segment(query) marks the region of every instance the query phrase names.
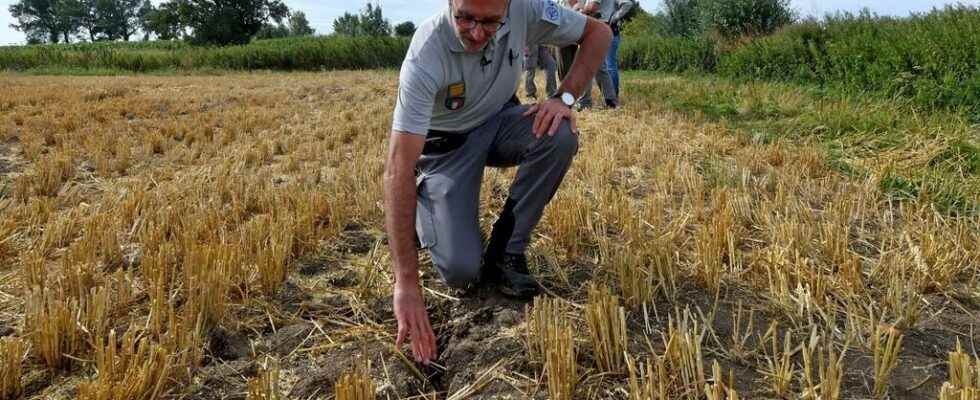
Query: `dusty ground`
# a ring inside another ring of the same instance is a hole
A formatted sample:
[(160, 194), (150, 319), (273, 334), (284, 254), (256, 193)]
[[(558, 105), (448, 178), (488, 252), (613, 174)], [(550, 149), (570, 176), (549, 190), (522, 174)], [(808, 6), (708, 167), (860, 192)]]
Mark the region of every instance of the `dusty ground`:
[[(381, 170), (396, 85), (394, 72), (339, 72), (320, 74), (265, 74), (198, 77), (52, 77), (0, 76), (5, 88), (0, 97), (0, 257), (0, 336), (30, 339), (36, 334), (24, 320), (30, 302), (26, 264), (41, 253), (49, 284), (75, 263), (92, 267), (85, 289), (104, 287), (133, 295), (110, 306), (108, 327), (121, 331), (144, 328), (169, 301), (177, 311), (197, 305), (214, 317), (204, 331), (201, 360), (187, 365), (190, 377), (167, 376), (167, 397), (201, 399), (246, 398), (247, 384), (271, 358), (279, 361), (278, 392), (286, 398), (330, 398), (341, 374), (368, 360), (379, 398), (447, 398), (487, 373), (494, 378), (470, 398), (548, 398), (548, 383), (540, 363), (527, 357), (525, 302), (506, 299), (489, 287), (462, 294), (444, 287), (426, 260), (422, 278), (441, 353), (436, 366), (422, 367), (395, 353), (388, 254), (381, 222)], [(618, 268), (643, 268), (646, 283), (658, 288), (647, 301), (625, 305), (629, 354), (638, 361), (664, 352), (670, 323), (689, 310), (699, 329), (707, 383), (715, 360), (742, 398), (797, 398), (805, 389), (800, 346), (814, 332), (844, 351), (842, 398), (871, 398), (875, 379), (871, 336), (878, 326), (894, 327), (904, 336), (898, 364), (887, 378), (890, 399), (936, 398), (948, 375), (946, 359), (958, 342), (976, 358), (980, 319), (978, 217), (937, 213), (925, 200), (896, 201), (882, 194), (874, 176), (847, 176), (830, 167), (825, 149), (804, 139), (759, 141), (750, 134), (648, 105), (656, 96), (630, 97), (629, 86), (643, 82), (627, 80), (624, 109), (581, 112), (582, 144), (578, 159), (537, 233), (530, 256), (548, 295), (567, 299), (567, 317), (576, 328), (578, 379), (574, 398), (630, 399), (627, 373), (599, 373), (583, 313), (589, 283), (603, 283), (624, 299), (630, 297)], [(205, 247), (242, 246), (227, 275), (217, 278), (221, 307), (195, 304), (195, 280), (212, 278), (204, 272), (189, 272), (191, 260), (175, 264), (166, 296), (151, 293), (150, 262), (159, 242), (186, 246), (185, 236)], [(104, 338), (87, 338), (68, 368), (47, 369), (33, 348), (23, 361), (24, 398), (73, 398), (79, 384), (97, 377), (91, 344)], [(773, 391), (767, 371), (773, 327), (778, 338), (792, 336), (792, 382), (785, 394)], [(274, 246), (278, 230), (289, 232), (285, 280), (269, 294), (261, 279), (265, 246)], [(488, 228), (504, 199), (511, 171), (490, 171), (484, 181), (482, 225)], [(702, 388), (682, 388), (671, 382), (673, 396), (705, 392)], [(167, 318), (185, 325), (192, 319), (178, 312)], [(272, 224), (267, 233), (249, 237), (261, 224)], [(61, 159), (69, 172), (57, 174)]]

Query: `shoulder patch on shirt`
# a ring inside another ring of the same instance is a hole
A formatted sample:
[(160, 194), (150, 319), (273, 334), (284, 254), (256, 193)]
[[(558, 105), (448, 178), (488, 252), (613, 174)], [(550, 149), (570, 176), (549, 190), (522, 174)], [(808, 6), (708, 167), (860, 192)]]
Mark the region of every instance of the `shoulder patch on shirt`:
[(557, 5), (552, 0), (548, 0), (545, 4), (542, 15), (542, 20), (550, 23), (556, 25), (560, 25), (561, 13), (561, 8)]

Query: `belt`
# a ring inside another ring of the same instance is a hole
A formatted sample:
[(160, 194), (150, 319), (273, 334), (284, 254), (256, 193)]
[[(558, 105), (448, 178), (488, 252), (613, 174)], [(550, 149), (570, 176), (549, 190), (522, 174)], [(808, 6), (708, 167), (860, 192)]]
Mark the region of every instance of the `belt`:
[[(471, 131), (455, 132), (436, 130), (429, 130), (427, 134), (424, 146), (422, 152), (423, 155), (433, 155), (444, 154), (455, 150), (462, 146), (466, 141)], [(507, 108), (521, 104), (516, 92), (504, 107)]]
[(469, 132), (451, 132), (435, 130), (430, 130), (427, 135), (422, 152), (423, 155), (433, 155), (444, 154), (455, 150), (462, 146), (468, 137)]

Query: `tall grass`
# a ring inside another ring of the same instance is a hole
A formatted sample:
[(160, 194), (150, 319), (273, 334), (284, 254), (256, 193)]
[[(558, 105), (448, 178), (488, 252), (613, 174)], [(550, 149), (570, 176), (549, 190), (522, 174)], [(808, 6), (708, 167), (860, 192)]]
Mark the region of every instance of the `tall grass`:
[(975, 6), (957, 5), (903, 18), (875, 16), (867, 12), (856, 14), (846, 13), (830, 16), (821, 21), (804, 21), (787, 27), (772, 35), (723, 43), (704, 37), (683, 38), (651, 37), (628, 38), (624, 39), (621, 56), (623, 68), (656, 70), (670, 72), (710, 72), (733, 78), (774, 80), (827, 86), (854, 93), (875, 92), (891, 97), (907, 98), (923, 107), (963, 110), (975, 121), (980, 120), (980, 9)]
[(94, 70), (114, 70), (126, 72), (146, 72), (174, 70), (218, 69), (241, 70), (303, 70), (310, 71), (323, 70), (393, 68), (399, 66), (408, 46), (408, 39), (396, 38), (299, 37), (282, 39), (260, 40), (246, 45), (222, 47), (194, 47), (181, 42), (109, 43), (0, 47), (0, 69), (22, 71), (41, 69)]

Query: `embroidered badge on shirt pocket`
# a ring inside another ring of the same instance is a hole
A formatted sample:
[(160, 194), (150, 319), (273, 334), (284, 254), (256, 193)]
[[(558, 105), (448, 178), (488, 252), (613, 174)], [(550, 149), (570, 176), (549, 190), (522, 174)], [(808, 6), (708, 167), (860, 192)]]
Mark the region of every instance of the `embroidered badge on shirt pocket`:
[(465, 82), (459, 82), (450, 85), (447, 89), (447, 94), (445, 102), (445, 107), (450, 110), (454, 111), (462, 108), (465, 104)]

